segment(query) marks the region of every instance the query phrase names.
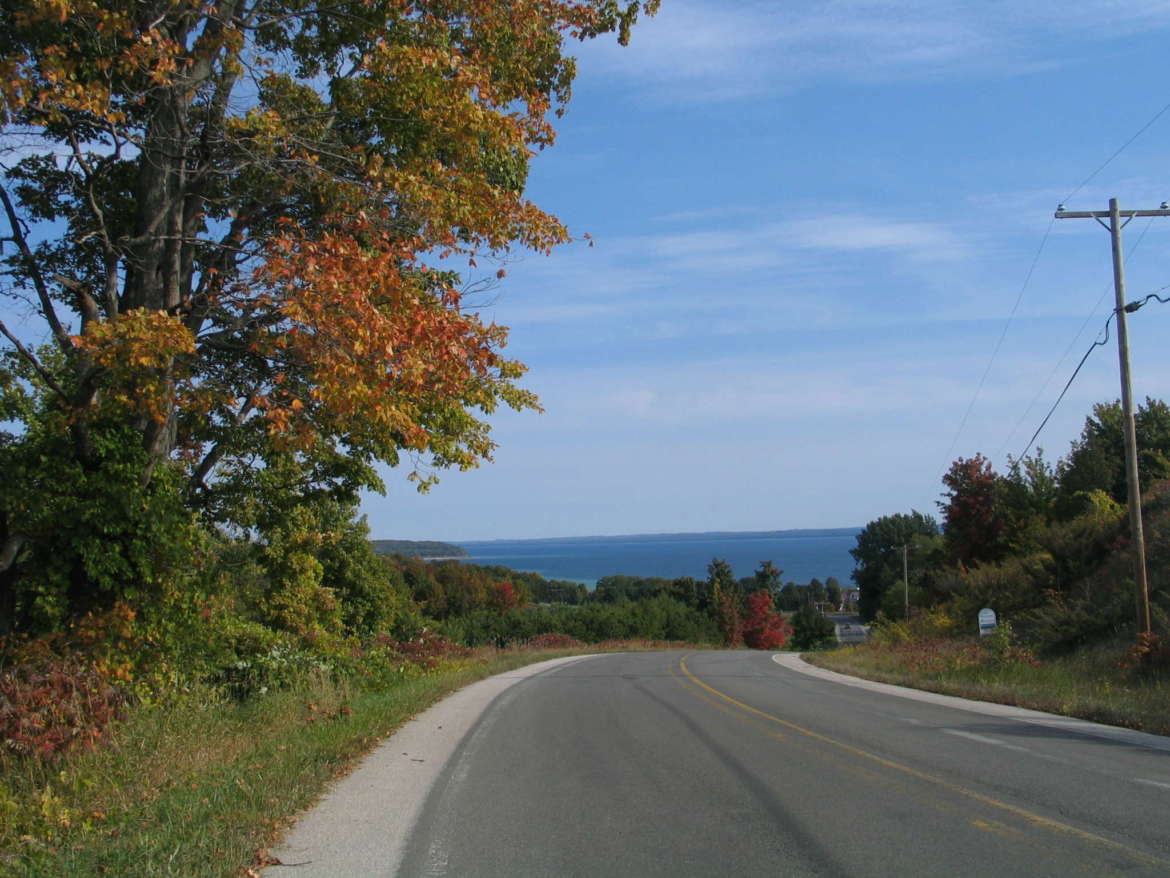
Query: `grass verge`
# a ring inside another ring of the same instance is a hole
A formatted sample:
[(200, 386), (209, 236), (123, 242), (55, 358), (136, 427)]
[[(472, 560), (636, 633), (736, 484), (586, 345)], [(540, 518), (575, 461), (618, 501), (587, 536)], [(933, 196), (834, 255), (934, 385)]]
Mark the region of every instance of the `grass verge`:
[(458, 688), (488, 676), (550, 658), (595, 652), (663, 648), (666, 644), (620, 642), (551, 650), (478, 650), (472, 658), (447, 662), (438, 669), (368, 692), (326, 677), (307, 678), (296, 686), (239, 703), (227, 702), (209, 692), (189, 694), (162, 706), (137, 706), (100, 749), (70, 754), (55, 764), (0, 754), (0, 874), (15, 876), (182, 876), (188, 878), (244, 875), (263, 862), (266, 850), (297, 814), (316, 800), (330, 780), (347, 772), (357, 759), (417, 713)]
[(1113, 642), (1088, 647), (1071, 654), (1041, 661), (1019, 650), (1003, 651), (971, 639), (928, 638), (898, 643), (872, 642), (829, 652), (806, 654), (805, 659), (818, 666), (863, 678), (979, 700), (1008, 704), (1166, 735), (1170, 734), (1170, 673), (1136, 669), (1127, 662), (1129, 643)]

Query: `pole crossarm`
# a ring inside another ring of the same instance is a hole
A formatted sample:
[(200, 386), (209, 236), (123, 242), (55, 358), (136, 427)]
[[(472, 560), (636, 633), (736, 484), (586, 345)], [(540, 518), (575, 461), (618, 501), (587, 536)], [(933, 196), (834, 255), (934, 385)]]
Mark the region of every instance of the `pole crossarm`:
[[(1110, 211), (1070, 211), (1059, 209), (1054, 213), (1055, 219), (1080, 218), (1108, 219), (1111, 215)], [(1119, 211), (1119, 215), (1127, 220), (1136, 217), (1157, 217), (1170, 216), (1170, 209), (1148, 209), (1146, 210), (1125, 210)]]

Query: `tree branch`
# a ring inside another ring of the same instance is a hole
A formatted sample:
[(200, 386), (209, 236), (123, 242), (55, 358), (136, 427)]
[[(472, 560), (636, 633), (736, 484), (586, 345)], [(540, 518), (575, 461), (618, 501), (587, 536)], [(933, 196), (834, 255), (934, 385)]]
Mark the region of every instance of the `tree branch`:
[(12, 567), (21, 549), (28, 541), (28, 537), (19, 533), (12, 533), (7, 536), (0, 548), (0, 573), (7, 571)]
[[(217, 442), (200, 463), (198, 467), (191, 477), (189, 484), (191, 490), (207, 489), (206, 478), (227, 452), (224, 442)], [(254, 407), (255, 392), (260, 388), (256, 387), (249, 393), (240, 409), (233, 417), (234, 426), (239, 426), (244, 420)]]
[(52, 280), (75, 294), (78, 300), (78, 309), (82, 316), (82, 333), (89, 324), (100, 321), (100, 316), (96, 300), (84, 284), (74, 279), (61, 274), (53, 275)]
[[(98, 225), (98, 233), (101, 240), (105, 266), (104, 298), (108, 318), (114, 318), (118, 312), (117, 289), (117, 274), (118, 254), (108, 230), (105, 214), (94, 192), (94, 184), (97, 171), (85, 155), (74, 131), (70, 128), (68, 135), (74, 158), (82, 172), (86, 183), (85, 191), (86, 199)], [(120, 149), (116, 143), (113, 155), (99, 162), (99, 167), (118, 157)]]
[(70, 402), (70, 398), (40, 362), (38, 358), (22, 344), (18, 338), (10, 332), (4, 323), (0, 320), (0, 332), (14, 345), (21, 356), (38, 374), (48, 387), (66, 402)]
[(42, 311), (60, 348), (70, 354), (73, 350), (73, 344), (67, 332), (57, 316), (50, 297), (47, 285), (34, 255), (29, 247), (18, 215), (6, 190), (0, 185), (0, 199), (3, 203), (13, 234), (13, 238), (25, 262), (39, 299)]

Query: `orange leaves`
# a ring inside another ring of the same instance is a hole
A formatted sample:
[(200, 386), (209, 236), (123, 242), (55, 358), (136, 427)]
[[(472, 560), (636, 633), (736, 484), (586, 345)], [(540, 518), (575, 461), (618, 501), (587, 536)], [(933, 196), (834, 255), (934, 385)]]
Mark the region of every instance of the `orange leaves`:
[[(370, 243), (366, 228), (357, 222), (348, 229), (312, 241), (286, 234), (274, 243), (261, 277), (276, 289), (282, 331), (267, 342), (296, 364), (313, 395), (309, 405), (276, 381), (266, 411), (272, 432), (288, 443), (311, 437), (319, 430), (347, 435), (356, 441), (383, 442), (392, 435), (399, 447), (447, 456), (462, 467), (491, 452), (480, 423), (463, 411), (468, 404), (490, 412), (502, 393), (512, 397), (509, 381), (523, 369), (500, 359), (497, 350), (505, 343), (506, 331), (460, 311), (458, 291), (436, 281), (416, 259), (412, 245), (392, 242)], [(311, 420), (313, 429), (298, 433), (297, 424)], [(531, 401), (516, 396), (520, 408)]]
[(178, 382), (190, 374), (189, 357), (195, 353), (194, 338), (180, 320), (160, 311), (137, 309), (125, 313), (114, 320), (91, 323), (77, 342), (78, 349), (96, 365), (108, 372), (107, 401), (160, 422), (165, 421), (177, 400)]
[[(449, 0), (418, 3), (360, 0), (255, 7), (256, 20), (210, 0), (170, 0), (151, 12), (130, 0), (25, 0), (3, 18), (12, 31), (0, 64), (1, 120), (38, 129), (44, 163), (27, 162), (26, 212), (52, 210), (75, 225), (68, 236), (46, 224), (43, 237), (59, 239), (55, 259), (85, 277), (107, 278), (98, 309), (107, 318), (126, 302), (152, 307), (105, 322), (86, 313), (75, 362), (92, 365), (93, 405), (119, 407), (136, 429), (152, 435), (151, 452), (191, 460), (207, 446), (229, 456), (206, 455), (199, 482), (270, 448), (301, 450), (323, 440), (339, 453), (396, 463), (401, 449), (430, 455), (431, 465), (470, 467), (493, 451), (486, 424), (477, 418), (499, 406), (536, 407), (536, 397), (513, 384), (525, 368), (500, 356), (507, 332), (462, 311), (454, 260), (502, 280), (506, 271), (482, 260), (497, 259), (517, 245), (543, 253), (569, 239), (564, 225), (523, 197), (530, 157), (555, 140), (549, 110), (566, 104), (576, 63), (564, 54), (564, 38), (620, 30), (641, 4), (627, 0)], [(162, 311), (179, 304), (199, 340)], [(173, 440), (146, 422), (174, 422)], [(41, 195), (46, 180), (62, 194)]]
[[(124, 84), (133, 83), (139, 92), (149, 83), (157, 86), (170, 84), (179, 69), (183, 48), (155, 25), (141, 29), (131, 9), (95, 0), (31, 0), (11, 16), (17, 44), (26, 47), (7, 56), (0, 67), (5, 105), (1, 118), (4, 122), (29, 109), (51, 121), (61, 121), (70, 113), (83, 113), (108, 123), (120, 124), (126, 121)], [(52, 35), (53, 42), (45, 42), (46, 34)]]

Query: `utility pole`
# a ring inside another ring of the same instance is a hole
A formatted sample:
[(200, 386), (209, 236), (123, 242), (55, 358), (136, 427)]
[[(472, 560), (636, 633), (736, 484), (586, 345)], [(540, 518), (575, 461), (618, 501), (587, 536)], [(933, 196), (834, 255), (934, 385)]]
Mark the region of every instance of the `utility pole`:
[(908, 545), (904, 543), (901, 547), (902, 552), (904, 591), (904, 618), (908, 621), (910, 616), (909, 609), (908, 574)]
[(1125, 300), (1124, 255), (1121, 240), (1121, 230), (1135, 217), (1170, 217), (1170, 206), (1164, 201), (1159, 209), (1120, 211), (1117, 198), (1110, 198), (1108, 211), (1066, 211), (1063, 205), (1058, 206), (1054, 218), (1093, 218), (1111, 234), (1118, 347), (1120, 369), (1130, 531), (1135, 550), (1135, 572), (1138, 633), (1148, 639), (1152, 634), (1138, 470), (1135, 423), (1130, 374), (1127, 320), (1127, 304)]

